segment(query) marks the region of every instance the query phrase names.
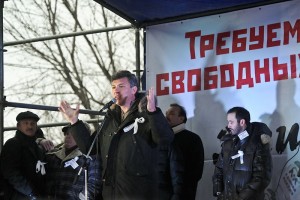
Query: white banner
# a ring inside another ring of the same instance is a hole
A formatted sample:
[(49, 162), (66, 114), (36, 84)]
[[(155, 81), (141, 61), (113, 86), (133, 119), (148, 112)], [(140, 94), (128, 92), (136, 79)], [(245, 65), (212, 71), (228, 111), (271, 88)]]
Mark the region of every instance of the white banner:
[(298, 152), (300, 144), (299, 130), (300, 114), (300, 0), (294, 0), (270, 5), (182, 21), (147, 27), (146, 32), (146, 63), (147, 87), (155, 86), (159, 105), (165, 112), (171, 103), (178, 103), (186, 108), (188, 115), (187, 128), (196, 133), (201, 137), (204, 144), (206, 162), (205, 163), (204, 174), (198, 186), (198, 199), (212, 200), (212, 176), (214, 167), (212, 163), (212, 154), (220, 152), (220, 142), (217, 138), (218, 133), (227, 125), (226, 116), (227, 110), (234, 106), (243, 106), (251, 112), (251, 121), (258, 121), (266, 123), (272, 131), (273, 179), (266, 193), (266, 199), (295, 200), (300, 198), (300, 178), (296, 176), (300, 168), (300, 156)]

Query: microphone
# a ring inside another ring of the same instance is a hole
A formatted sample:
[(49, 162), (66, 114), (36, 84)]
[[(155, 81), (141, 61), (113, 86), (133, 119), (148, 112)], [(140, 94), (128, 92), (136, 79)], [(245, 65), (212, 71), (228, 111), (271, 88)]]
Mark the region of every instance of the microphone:
[(228, 131), (223, 129), (218, 133), (217, 138), (220, 139), (225, 135), (226, 135), (227, 132)]
[(228, 133), (230, 133), (232, 131), (226, 126), (225, 128)]
[(225, 135), (228, 133), (230, 133), (230, 129), (226, 126), (225, 129), (222, 129), (217, 136), (218, 139), (220, 139)]
[(114, 97), (113, 99), (104, 105), (99, 112), (100, 113), (104, 112), (102, 111), (108, 108), (117, 101), (116, 100)]

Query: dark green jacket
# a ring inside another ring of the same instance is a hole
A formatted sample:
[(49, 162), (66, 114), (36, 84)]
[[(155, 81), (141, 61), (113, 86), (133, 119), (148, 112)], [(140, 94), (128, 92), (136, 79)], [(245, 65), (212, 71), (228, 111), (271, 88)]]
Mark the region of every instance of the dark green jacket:
[[(107, 112), (103, 126), (98, 139), (102, 161), (103, 171), (103, 195), (104, 199), (128, 200), (153, 199), (158, 199), (158, 168), (159, 145), (168, 145), (172, 142), (174, 135), (159, 107), (155, 112), (151, 113), (147, 111), (139, 111), (139, 99), (137, 99), (130, 108), (129, 113), (125, 120), (121, 122), (121, 110), (119, 106), (113, 104), (113, 108)], [(88, 152), (92, 137), (89, 136), (82, 122), (79, 122), (72, 126), (70, 130), (74, 137), (79, 147), (83, 153)], [(137, 124), (135, 134), (133, 124)], [(140, 122), (135, 122), (137, 120)]]

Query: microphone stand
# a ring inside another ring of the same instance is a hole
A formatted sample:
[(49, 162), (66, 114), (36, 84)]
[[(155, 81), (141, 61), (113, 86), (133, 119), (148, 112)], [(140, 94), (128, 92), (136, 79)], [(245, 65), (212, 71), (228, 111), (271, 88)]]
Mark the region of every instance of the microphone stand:
[(86, 155), (85, 156), (84, 162), (80, 165), (80, 169), (78, 173), (75, 177), (73, 183), (74, 184), (76, 184), (77, 180), (81, 173), (84, 168), (85, 172), (85, 200), (88, 200), (88, 194), (87, 171), (87, 159), (89, 159), (90, 155), (91, 152), (94, 146), (95, 142), (97, 139), (100, 133), (107, 118), (106, 117), (106, 113), (105, 116), (102, 122), (97, 130), (97, 132), (94, 138)]
[(87, 182), (88, 180), (87, 176), (88, 176), (87, 172), (87, 168), (84, 169), (85, 174), (84, 178), (85, 176), (85, 200), (88, 200), (88, 182)]
[(80, 165), (81, 167), (78, 173), (75, 177), (73, 183), (74, 184), (76, 184), (77, 180), (80, 175), (83, 169), (84, 171), (84, 184), (85, 185), (84, 189), (85, 187), (84, 192), (84, 199), (87, 200), (88, 200), (88, 189), (87, 174), (87, 165), (88, 167), (87, 160), (89, 158), (85, 157), (84, 156), (84, 160), (82, 164)]

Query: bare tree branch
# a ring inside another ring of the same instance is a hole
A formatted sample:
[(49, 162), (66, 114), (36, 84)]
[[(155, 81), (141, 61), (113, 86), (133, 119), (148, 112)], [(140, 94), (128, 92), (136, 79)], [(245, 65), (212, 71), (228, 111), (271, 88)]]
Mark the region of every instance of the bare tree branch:
[[(8, 101), (21, 101), (26, 103), (52, 105), (57, 105), (60, 100), (64, 99), (74, 102), (80, 102), (84, 108), (89, 109), (101, 108), (110, 98), (110, 86), (111, 74), (121, 69), (126, 69), (131, 70), (135, 69), (135, 59), (134, 30), (121, 30), (123, 31), (110, 32), (59, 39), (52, 40), (7, 47), (8, 51), (5, 55), (4, 64), (7, 70), (15, 72), (21, 78), (11, 79), (10, 77), (6, 83), (5, 94)], [(65, 0), (27, 0), (25, 1), (9, 1), (5, 6), (4, 13), (4, 41), (24, 40), (36, 37), (40, 37), (95, 29), (123, 25), (128, 23), (93, 1)], [(44, 112), (45, 116), (51, 117), (48, 112)]]

